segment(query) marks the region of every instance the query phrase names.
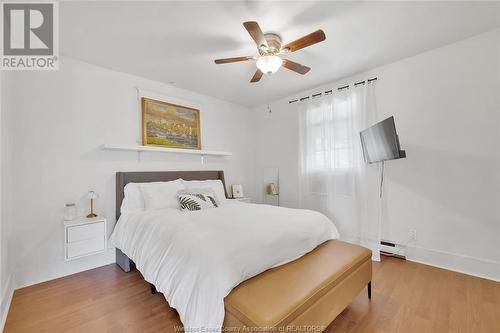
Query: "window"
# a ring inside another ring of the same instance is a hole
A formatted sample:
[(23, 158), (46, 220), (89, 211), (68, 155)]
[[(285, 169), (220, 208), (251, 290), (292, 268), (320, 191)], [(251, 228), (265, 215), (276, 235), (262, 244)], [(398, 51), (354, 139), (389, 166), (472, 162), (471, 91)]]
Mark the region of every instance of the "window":
[(305, 111), (305, 139), (306, 139), (304, 152), (306, 156), (306, 171), (311, 173), (326, 172), (337, 170), (347, 170), (353, 167), (352, 126), (349, 101), (348, 97), (340, 96), (326, 97), (318, 103), (312, 103)]

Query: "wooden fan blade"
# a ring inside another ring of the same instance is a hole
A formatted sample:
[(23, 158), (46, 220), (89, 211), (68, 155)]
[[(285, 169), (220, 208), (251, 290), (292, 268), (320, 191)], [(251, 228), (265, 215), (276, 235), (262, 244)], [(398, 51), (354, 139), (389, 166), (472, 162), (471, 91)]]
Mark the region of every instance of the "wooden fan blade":
[(216, 59), (215, 62), (217, 64), (223, 64), (228, 63), (239, 62), (253, 59), (253, 57), (251, 56), (245, 56), (241, 57), (237, 57), (220, 59)]
[(290, 52), (294, 52), (303, 48), (307, 47), (325, 40), (326, 38), (325, 34), (322, 30), (318, 30), (316, 31), (296, 40), (287, 44), (282, 49), (286, 49)]
[(306, 66), (299, 64), (290, 60), (288, 60), (284, 59), (283, 63), (283, 67), (303, 75), (310, 71), (310, 68)]
[(257, 82), (262, 78), (263, 74), (258, 68), (255, 73), (250, 82), (253, 83)]
[(257, 22), (253, 21), (249, 21), (243, 23), (244, 26), (255, 42), (259, 50), (263, 47), (267, 48), (268, 46), (267, 42), (261, 29)]

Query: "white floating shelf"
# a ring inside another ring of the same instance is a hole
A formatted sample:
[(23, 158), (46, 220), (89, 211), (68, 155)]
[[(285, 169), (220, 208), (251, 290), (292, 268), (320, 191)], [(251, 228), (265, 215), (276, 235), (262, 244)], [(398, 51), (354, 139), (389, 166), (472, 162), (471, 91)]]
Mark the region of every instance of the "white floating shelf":
[(152, 146), (132, 145), (121, 145), (105, 144), (101, 147), (106, 150), (124, 151), (145, 152), (151, 152), (174, 153), (189, 154), (205, 156), (230, 156), (233, 154), (230, 152), (218, 151), (200, 150), (190, 149), (168, 148)]

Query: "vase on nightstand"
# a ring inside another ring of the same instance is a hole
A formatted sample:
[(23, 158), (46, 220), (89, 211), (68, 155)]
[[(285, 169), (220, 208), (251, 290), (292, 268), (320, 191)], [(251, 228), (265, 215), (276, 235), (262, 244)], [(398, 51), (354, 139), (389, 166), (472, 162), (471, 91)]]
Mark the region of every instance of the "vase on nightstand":
[(76, 205), (73, 203), (69, 203), (65, 205), (64, 212), (64, 220), (67, 221), (71, 221), (75, 219), (76, 217)]

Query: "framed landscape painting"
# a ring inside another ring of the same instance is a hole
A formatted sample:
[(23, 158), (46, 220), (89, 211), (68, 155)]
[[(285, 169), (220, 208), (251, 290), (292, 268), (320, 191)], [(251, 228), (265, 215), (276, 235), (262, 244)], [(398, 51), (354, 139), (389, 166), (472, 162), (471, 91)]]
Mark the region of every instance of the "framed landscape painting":
[(183, 106), (160, 101), (143, 97), (141, 100), (142, 114), (142, 127), (143, 145), (149, 145), (173, 148), (194, 149), (201, 149), (200, 128), (200, 110)]

